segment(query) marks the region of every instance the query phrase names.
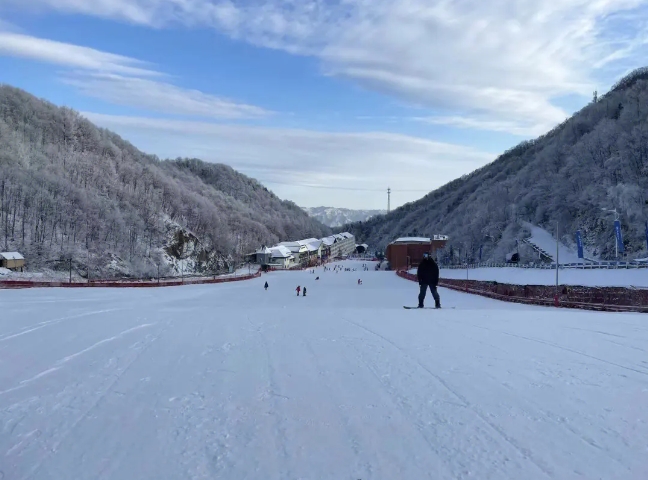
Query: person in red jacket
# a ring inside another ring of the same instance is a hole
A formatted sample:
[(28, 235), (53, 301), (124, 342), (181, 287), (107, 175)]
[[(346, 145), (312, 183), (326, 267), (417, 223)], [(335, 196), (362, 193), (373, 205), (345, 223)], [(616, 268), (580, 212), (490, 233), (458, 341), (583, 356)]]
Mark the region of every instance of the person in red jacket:
[(299, 286), (298, 285), (296, 289), (297, 295), (298, 296), (300, 295), (301, 287)]

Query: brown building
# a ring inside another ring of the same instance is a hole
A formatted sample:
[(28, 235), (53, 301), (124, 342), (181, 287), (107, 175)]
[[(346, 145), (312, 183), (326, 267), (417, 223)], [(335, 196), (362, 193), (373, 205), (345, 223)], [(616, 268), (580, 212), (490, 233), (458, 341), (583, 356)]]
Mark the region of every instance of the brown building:
[(0, 267), (6, 268), (12, 270), (18, 270), (22, 271), (25, 264), (25, 260), (23, 256), (19, 253), (15, 252), (0, 252)]
[(427, 252), (434, 256), (437, 250), (442, 248), (447, 244), (448, 237), (443, 235), (436, 235), (432, 238), (420, 237), (403, 237), (396, 240), (387, 246), (386, 256), (392, 270), (407, 269), (418, 266), (423, 257), (423, 254)]

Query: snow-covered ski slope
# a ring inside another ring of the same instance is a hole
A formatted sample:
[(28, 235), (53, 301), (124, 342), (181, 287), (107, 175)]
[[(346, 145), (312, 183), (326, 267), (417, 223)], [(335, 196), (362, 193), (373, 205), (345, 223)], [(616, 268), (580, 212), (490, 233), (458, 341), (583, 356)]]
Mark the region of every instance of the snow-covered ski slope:
[[(550, 255), (555, 264), (556, 250), (556, 240), (553, 234), (543, 229), (528, 222), (519, 222), (531, 232), (531, 236), (529, 237), (528, 241), (532, 243)], [(558, 244), (559, 264), (570, 263), (580, 263), (584, 260), (578, 258), (577, 251), (568, 247), (561, 242)]]
[[(415, 304), (418, 286), (389, 272), (321, 272), (315, 275), (305, 272), (279, 272), (241, 283), (146, 289), (40, 289), (0, 292), (0, 478), (13, 480), (158, 479), (518, 479), (648, 479), (648, 326), (645, 315), (567, 311), (510, 304), (441, 289), (442, 304), (456, 309), (406, 311), (401, 306)], [(297, 298), (294, 291), (298, 284), (308, 288), (307, 296)]]

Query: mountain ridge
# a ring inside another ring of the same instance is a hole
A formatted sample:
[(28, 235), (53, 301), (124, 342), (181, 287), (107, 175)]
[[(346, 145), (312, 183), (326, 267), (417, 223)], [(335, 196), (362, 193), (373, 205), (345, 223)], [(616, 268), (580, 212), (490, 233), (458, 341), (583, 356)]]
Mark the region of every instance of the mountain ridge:
[(310, 217), (292, 202), (282, 200), (257, 181), (238, 172), (226, 165), (191, 159), (160, 160), (157, 156), (146, 154), (113, 132), (99, 128), (70, 108), (57, 106), (17, 88), (0, 84), (0, 249), (19, 250), (25, 254), (29, 268), (67, 269), (71, 258), (76, 269), (85, 275), (100, 276), (123, 275), (152, 275), (160, 265), (162, 273), (225, 271), (259, 245), (297, 238), (330, 235), (330, 229)]
[(353, 209), (333, 207), (302, 207), (309, 215), (324, 224), (332, 228), (339, 227), (353, 222), (364, 221), (377, 215), (384, 214), (386, 210)]
[[(524, 141), (505, 152), (492, 162), (433, 191), (417, 201), (409, 203), (385, 215), (344, 226), (360, 240), (381, 247), (403, 234), (447, 234), (451, 238), (443, 254), (445, 261), (455, 262), (461, 260), (477, 261), (482, 249), (482, 260), (500, 261), (516, 247), (517, 241), (530, 235), (517, 220), (527, 221), (549, 231), (555, 236), (557, 223), (559, 227), (558, 235), (565, 244), (574, 246), (576, 229), (582, 230), (585, 246), (595, 255), (607, 260), (615, 258), (615, 240), (611, 216), (602, 209), (616, 208), (620, 211), (625, 250), (629, 259), (646, 254), (645, 222), (648, 218), (648, 106), (648, 68), (640, 68), (618, 81), (607, 94), (603, 95), (545, 134), (534, 140)], [(530, 261), (532, 252), (522, 252)]]

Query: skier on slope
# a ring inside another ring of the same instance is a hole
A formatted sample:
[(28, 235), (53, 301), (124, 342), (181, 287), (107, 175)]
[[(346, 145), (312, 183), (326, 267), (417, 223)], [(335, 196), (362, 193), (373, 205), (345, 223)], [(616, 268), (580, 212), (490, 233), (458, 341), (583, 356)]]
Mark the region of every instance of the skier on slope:
[(307, 291), (306, 287), (305, 286), (303, 289), (303, 295), (305, 298)]
[(299, 286), (298, 285), (296, 289), (297, 295), (298, 296), (300, 295), (301, 287)]
[(268, 286), (269, 286), (267, 281), (266, 280), (264, 287), (264, 288), (267, 292)]
[(437, 291), (437, 287), (439, 278), (439, 270), (438, 265), (427, 252), (423, 254), (423, 258), (418, 267), (417, 272), (417, 279), (420, 286), (420, 290), (418, 298), (418, 308), (424, 308), (424, 302), (427, 290), (429, 288), (434, 298), (436, 308), (441, 308), (439, 295)]

